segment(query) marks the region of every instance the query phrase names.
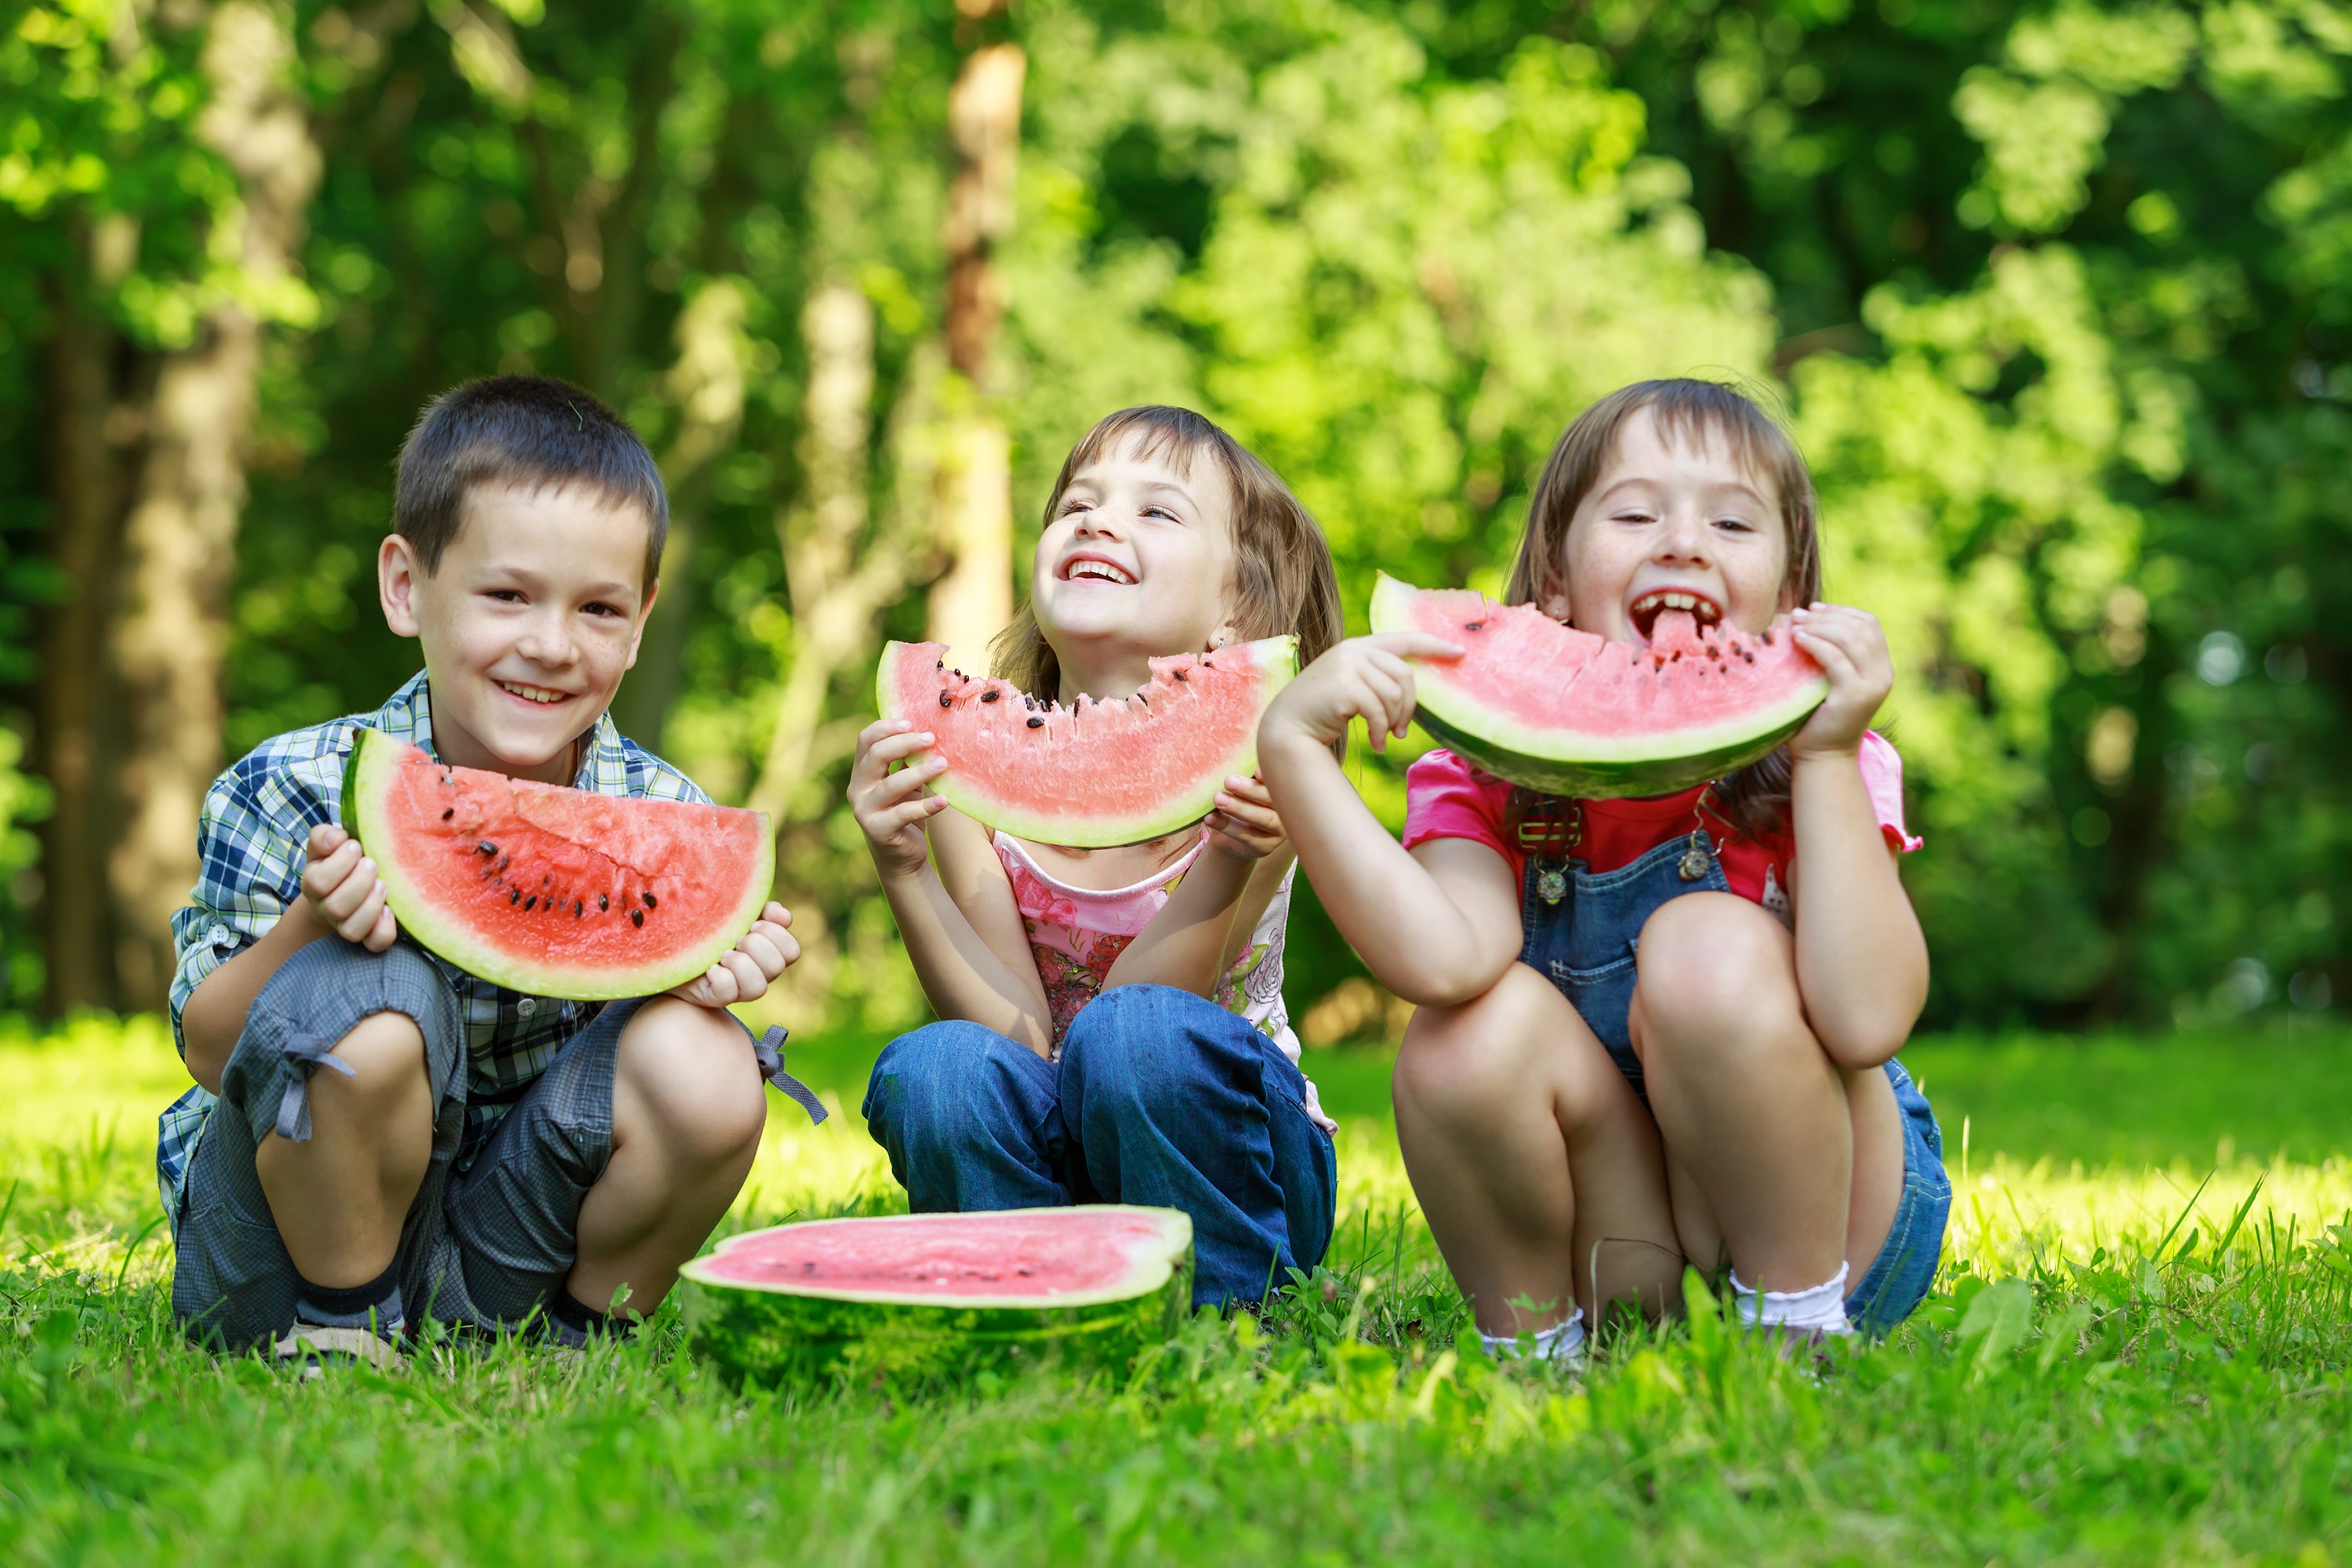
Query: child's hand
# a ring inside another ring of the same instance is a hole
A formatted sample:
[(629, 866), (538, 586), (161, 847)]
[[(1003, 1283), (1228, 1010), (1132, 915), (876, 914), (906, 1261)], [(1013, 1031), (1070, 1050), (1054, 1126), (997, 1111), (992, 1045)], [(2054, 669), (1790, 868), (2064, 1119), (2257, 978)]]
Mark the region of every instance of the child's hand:
[[(931, 733), (915, 731), (908, 721), (877, 721), (860, 733), (846, 796), (883, 876), (918, 877), (927, 862), (928, 842), (922, 824), (947, 805), (943, 798), (920, 795), (920, 789), (947, 771), (944, 758), (921, 756), (935, 742)], [(898, 772), (889, 772), (891, 763), (908, 761), (908, 765)]]
[(308, 860), (301, 879), (301, 895), (320, 924), (373, 952), (384, 952), (398, 937), (396, 919), (385, 905), (385, 888), (378, 874), (377, 862), (362, 854), (361, 844), (341, 826), (321, 823), (311, 829), (306, 846)]
[(1462, 657), (1461, 647), (1423, 633), (1391, 633), (1349, 639), (1337, 644), (1307, 668), (1278, 694), (1261, 723), (1261, 738), (1300, 737), (1327, 747), (1341, 739), (1351, 718), (1364, 720), (1373, 750), (1384, 750), (1388, 738), (1406, 735), (1416, 706), (1415, 681), (1409, 658), (1451, 659)]
[(1829, 680), (1829, 695), (1790, 742), (1792, 758), (1824, 755), (1854, 756), (1868, 727), (1891, 689), (1893, 676), (1891, 658), (1880, 622), (1868, 612), (1846, 606), (1818, 603), (1794, 611), (1791, 618), (1794, 641), (1822, 666)]
[(1225, 789), (1214, 796), (1218, 809), (1206, 819), (1212, 846), (1235, 859), (1260, 859), (1276, 851), (1285, 840), (1285, 831), (1268, 792), (1260, 779), (1228, 776)]
[(725, 954), (703, 974), (673, 989), (667, 994), (697, 1005), (719, 1008), (758, 999), (800, 954), (800, 948), (788, 931), (792, 917), (788, 910), (772, 900), (766, 904), (760, 918), (734, 948)]

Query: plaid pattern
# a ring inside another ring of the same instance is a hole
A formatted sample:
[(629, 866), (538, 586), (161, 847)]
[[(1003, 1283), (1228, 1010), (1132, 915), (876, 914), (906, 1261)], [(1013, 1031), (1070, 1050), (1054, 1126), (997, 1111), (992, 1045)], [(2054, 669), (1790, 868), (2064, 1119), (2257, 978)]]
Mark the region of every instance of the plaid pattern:
[[(372, 715), (352, 716), (284, 734), (265, 742), (214, 782), (198, 824), (200, 868), (191, 902), (172, 919), (177, 963), (169, 996), (174, 1038), (184, 1054), (181, 1017), (189, 996), (214, 970), (266, 933), (299, 893), (308, 832), (320, 822), (340, 822), (342, 772), (357, 730), (375, 729), (434, 752), (426, 677), (421, 671)], [(435, 959), (457, 998), (467, 1033), (467, 1108), (461, 1166), (551, 1061), (559, 1048), (593, 1020), (603, 1005), (530, 997), (495, 985)], [(709, 798), (681, 773), (623, 736), (607, 715), (599, 717), (574, 786), (615, 796), (705, 803)], [(159, 1120), (158, 1177), (166, 1213), (177, 1213), (189, 1162), (216, 1099), (197, 1086), (167, 1109)]]

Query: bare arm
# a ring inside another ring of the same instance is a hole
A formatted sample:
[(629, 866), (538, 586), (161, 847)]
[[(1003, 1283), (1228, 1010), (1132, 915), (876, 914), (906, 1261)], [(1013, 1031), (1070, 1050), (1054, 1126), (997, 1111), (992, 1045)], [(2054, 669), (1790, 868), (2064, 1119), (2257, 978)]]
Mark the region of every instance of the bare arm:
[(1266, 908), (1292, 860), (1279, 818), (1262, 783), (1235, 776), (1217, 797), (1218, 810), (1207, 820), (1207, 843), (1169, 901), (1119, 956), (1106, 977), (1104, 988), (1138, 984), (1164, 984), (1213, 999), (1234, 954)]
[[(982, 826), (920, 790), (945, 771), (943, 760), (920, 755), (931, 746), (931, 735), (883, 721), (863, 731), (850, 781), (850, 801), (875, 858), (883, 888), (926, 995), (940, 1016), (978, 1023), (1023, 1044), (1041, 1056), (1051, 1054), (1050, 1011), (1007, 879)], [(910, 764), (894, 774), (887, 769), (900, 760)]]
[(1433, 841), (1408, 854), (1363, 805), (1328, 749), (1354, 717), (1364, 719), (1375, 749), (1407, 731), (1414, 707), (1413, 679), (1405, 655), (1442, 658), (1459, 653), (1449, 645), (1413, 634), (1354, 638), (1332, 648), (1283, 690), (1261, 723), (1259, 750), (1262, 771), (1299, 858), (1326, 909), (1377, 980), (1399, 996), (1416, 1005), (1454, 1005), (1482, 994), (1507, 971), (1520, 948), (1517, 891), (1505, 858), (1486, 847), (1465, 840)]
[[(1796, 966), (1808, 1018), (1823, 1047), (1843, 1066), (1853, 1069), (1881, 1065), (1901, 1047), (1924, 1003), (1929, 970), (1925, 939), (1870, 803), (1857, 759), (1862, 735), (1892, 684), (1891, 662), (1875, 619), (1860, 611), (1819, 605), (1799, 614), (1795, 630), (1800, 645), (1822, 663), (1832, 682), (1832, 694), (1791, 743), (1793, 768), (1791, 812), (1798, 855), (1790, 867), (1791, 892), (1796, 907)], [(1797, 887), (1801, 861), (1804, 892)]]

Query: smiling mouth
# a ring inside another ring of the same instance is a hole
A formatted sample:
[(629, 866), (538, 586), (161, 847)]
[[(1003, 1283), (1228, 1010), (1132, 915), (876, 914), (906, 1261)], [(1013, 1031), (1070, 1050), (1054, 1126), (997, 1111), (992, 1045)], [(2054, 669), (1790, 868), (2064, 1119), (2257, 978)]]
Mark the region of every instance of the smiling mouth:
[(1061, 574), (1065, 581), (1097, 579), (1120, 585), (1134, 585), (1137, 578), (1114, 563), (1096, 558), (1083, 558), (1068, 564)]
[(551, 689), (501, 680), (493, 682), (501, 689), (522, 700), (542, 705), (557, 705), (570, 700), (572, 694)]
[(1705, 595), (1685, 590), (1658, 590), (1641, 595), (1628, 606), (1629, 618), (1636, 634), (1646, 643), (1652, 640), (1654, 628), (1660, 615), (1670, 610), (1685, 612), (1693, 616), (1697, 628), (1703, 629), (1722, 620), (1721, 607)]

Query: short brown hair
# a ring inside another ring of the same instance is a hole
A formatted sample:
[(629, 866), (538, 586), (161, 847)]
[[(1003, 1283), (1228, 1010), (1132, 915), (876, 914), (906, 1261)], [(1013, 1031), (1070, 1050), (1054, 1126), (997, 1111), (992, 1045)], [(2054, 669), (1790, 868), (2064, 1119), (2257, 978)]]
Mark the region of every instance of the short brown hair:
[[(1314, 518), (1273, 470), (1213, 422), (1193, 411), (1162, 405), (1122, 409), (1100, 420), (1068, 454), (1047, 499), (1043, 520), (1050, 526), (1064, 493), (1080, 470), (1133, 437), (1145, 456), (1169, 457), (1187, 469), (1203, 453), (1215, 458), (1232, 490), (1237, 629), (1248, 639), (1295, 634), (1302, 668), (1346, 635), (1331, 551)], [(996, 674), (1031, 693), (1051, 698), (1059, 688), (1059, 664), (1036, 621), (1033, 606), (1026, 603), (990, 647)]]
[[(1576, 416), (1558, 442), (1535, 485), (1525, 533), (1506, 591), (1506, 603), (1544, 608), (1554, 596), (1566, 595), (1565, 544), (1577, 509), (1606, 474), (1625, 424), (1641, 410), (1649, 409), (1662, 438), (1674, 443), (1724, 439), (1742, 469), (1771, 480), (1777, 498), (1788, 552), (1780, 600), (1784, 608), (1812, 604), (1822, 595), (1817, 498), (1808, 466), (1788, 429), (1738, 387), (1689, 377), (1634, 383), (1599, 400)], [(1719, 784), (1716, 793), (1722, 812), (1741, 830), (1755, 837), (1786, 828), (1790, 767), (1785, 746)], [(1515, 791), (1513, 816), (1524, 814)]]
[(614, 506), (635, 505), (646, 510), (651, 529), (642, 583), (648, 587), (657, 576), (670, 516), (658, 465), (633, 429), (591, 394), (553, 377), (501, 374), (464, 384), (428, 404), (404, 444), (397, 463), (393, 531), (410, 542), (427, 574), (432, 574), (465, 521), (467, 499), (477, 487), (509, 486), (526, 489), (581, 487), (595, 490)]

